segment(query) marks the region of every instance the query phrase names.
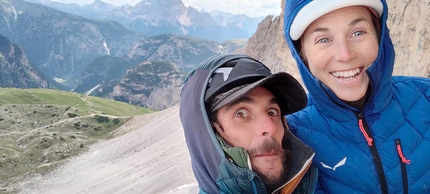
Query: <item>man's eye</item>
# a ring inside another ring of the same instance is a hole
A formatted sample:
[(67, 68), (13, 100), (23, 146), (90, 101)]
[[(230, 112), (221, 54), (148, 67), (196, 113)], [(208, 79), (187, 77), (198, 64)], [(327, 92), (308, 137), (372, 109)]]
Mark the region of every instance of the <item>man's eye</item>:
[(236, 117), (243, 118), (247, 117), (249, 115), (248, 111), (245, 110), (245, 109), (241, 109), (237, 111), (234, 116)]
[(274, 117), (276, 117), (280, 115), (280, 111), (276, 109), (271, 109), (268, 111), (268, 115)]

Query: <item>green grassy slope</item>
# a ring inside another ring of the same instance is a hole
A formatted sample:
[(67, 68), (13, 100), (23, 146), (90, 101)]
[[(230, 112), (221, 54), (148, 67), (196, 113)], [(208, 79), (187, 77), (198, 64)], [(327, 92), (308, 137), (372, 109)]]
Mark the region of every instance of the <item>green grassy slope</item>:
[(97, 113), (101, 113), (116, 116), (133, 116), (153, 112), (154, 110), (144, 108), (113, 100), (90, 96), (87, 96), (83, 94), (58, 90), (44, 89), (28, 89), (6, 88), (0, 88), (0, 106), (11, 104), (40, 104), (61, 105), (73, 107), (80, 110), (82, 115), (85, 115)]
[(71, 157), (82, 153), (92, 144), (100, 140), (111, 138), (111, 132), (118, 128), (133, 116), (154, 112), (154, 110), (144, 108), (125, 103), (102, 98), (83, 95), (78, 93), (47, 89), (30, 89), (0, 88), (0, 192), (8, 185), (34, 174), (43, 174), (57, 167)]

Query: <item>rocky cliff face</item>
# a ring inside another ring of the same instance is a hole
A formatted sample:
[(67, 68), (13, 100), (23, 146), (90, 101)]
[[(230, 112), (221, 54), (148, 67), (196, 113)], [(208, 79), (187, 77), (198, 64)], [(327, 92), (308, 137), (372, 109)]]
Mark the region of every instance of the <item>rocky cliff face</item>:
[(178, 103), (180, 90), (182, 86), (184, 75), (188, 73), (203, 60), (218, 53), (232, 52), (237, 49), (245, 46), (246, 40), (234, 40), (221, 42), (210, 41), (182, 35), (176, 35), (166, 34), (142, 40), (136, 43), (132, 50), (122, 57), (104, 56), (96, 59), (89, 65), (82, 75), (81, 80), (79, 84), (74, 91), (101, 97), (109, 98), (138, 105), (155, 109), (163, 109)]
[(116, 22), (110, 21), (93, 20), (62, 12), (54, 9), (20, 0), (0, 0), (0, 33), (5, 36), (18, 45), (24, 50), (29, 60), (46, 76), (54, 79), (63, 85), (68, 90), (74, 88), (87, 65), (96, 58), (107, 55), (114, 56), (122, 56), (131, 49), (134, 43), (144, 37), (142, 34), (130, 31)]
[(389, 14), (388, 25), (391, 31), (390, 32), (391, 37), (396, 50), (396, 63), (394, 67), (394, 75), (414, 75), (426, 77), (430, 77), (430, 4), (429, 0), (388, 0)]
[[(396, 51), (396, 62), (394, 68), (394, 75), (413, 75), (426, 77), (430, 77), (430, 2), (427, 0), (388, 0), (389, 12), (388, 26)], [(245, 53), (260, 60), (271, 68), (274, 72), (283, 71), (287, 71), (301, 81), (296, 64), (290, 53), (289, 49), (285, 42), (283, 34), (283, 14), (274, 18), (269, 16), (260, 23), (256, 32), (248, 41)], [(286, 0), (282, 0), (281, 6), (284, 6)]]
[[(245, 49), (245, 54), (249, 55), (259, 60), (265, 64), (274, 72), (286, 71), (292, 75), (300, 81), (301, 81), (299, 72), (295, 62), (291, 55), (288, 47), (285, 41), (283, 34), (283, 15), (281, 15), (276, 17), (268, 16), (260, 23), (256, 32), (248, 41), (247, 45)], [(282, 0), (282, 5), (286, 1)]]
[(7, 38), (1, 35), (0, 36), (0, 70), (1, 68), (0, 77), (0, 87), (30, 88), (45, 88), (49, 87), (48, 81), (45, 78), (42, 73), (40, 73), (34, 65), (29, 64), (28, 60), (24, 52), (18, 45), (14, 44)]
[(183, 81), (185, 80), (186, 74), (178, 71), (173, 64), (165, 62), (151, 61), (152, 62), (147, 61), (140, 64), (136, 67), (128, 70), (126, 75), (121, 80), (118, 84), (114, 86), (113, 91), (109, 94), (109, 98), (159, 110), (172, 106), (172, 103), (178, 102)]
[(217, 53), (222, 46), (219, 42), (211, 41), (188, 36), (167, 34), (161, 35), (141, 40), (135, 44), (135, 46), (126, 55), (130, 60), (141, 62), (147, 60), (166, 61), (174, 63), (178, 66), (180, 70), (187, 72), (190, 70), (206, 58)]

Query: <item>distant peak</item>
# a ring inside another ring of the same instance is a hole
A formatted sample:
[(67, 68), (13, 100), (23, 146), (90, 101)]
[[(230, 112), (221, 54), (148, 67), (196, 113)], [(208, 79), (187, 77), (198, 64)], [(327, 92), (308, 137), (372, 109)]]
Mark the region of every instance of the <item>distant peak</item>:
[(181, 1), (183, 0), (143, 0), (139, 3), (138, 4), (142, 3), (146, 4), (150, 3), (149, 4), (159, 5), (163, 5), (171, 7), (173, 6), (182, 5), (184, 6), (183, 2)]
[(101, 0), (93, 0), (95, 1), (91, 4), (96, 4), (101, 5), (99, 4), (104, 4), (108, 5), (110, 3), (107, 3)]

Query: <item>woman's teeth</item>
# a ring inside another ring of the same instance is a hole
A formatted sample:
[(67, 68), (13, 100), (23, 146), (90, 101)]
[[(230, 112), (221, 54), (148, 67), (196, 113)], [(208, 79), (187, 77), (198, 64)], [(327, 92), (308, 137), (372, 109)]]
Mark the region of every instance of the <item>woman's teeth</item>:
[(342, 79), (350, 80), (351, 79), (358, 75), (361, 72), (361, 68), (356, 68), (351, 70), (345, 71), (339, 71), (331, 72), (332, 75), (337, 78)]

